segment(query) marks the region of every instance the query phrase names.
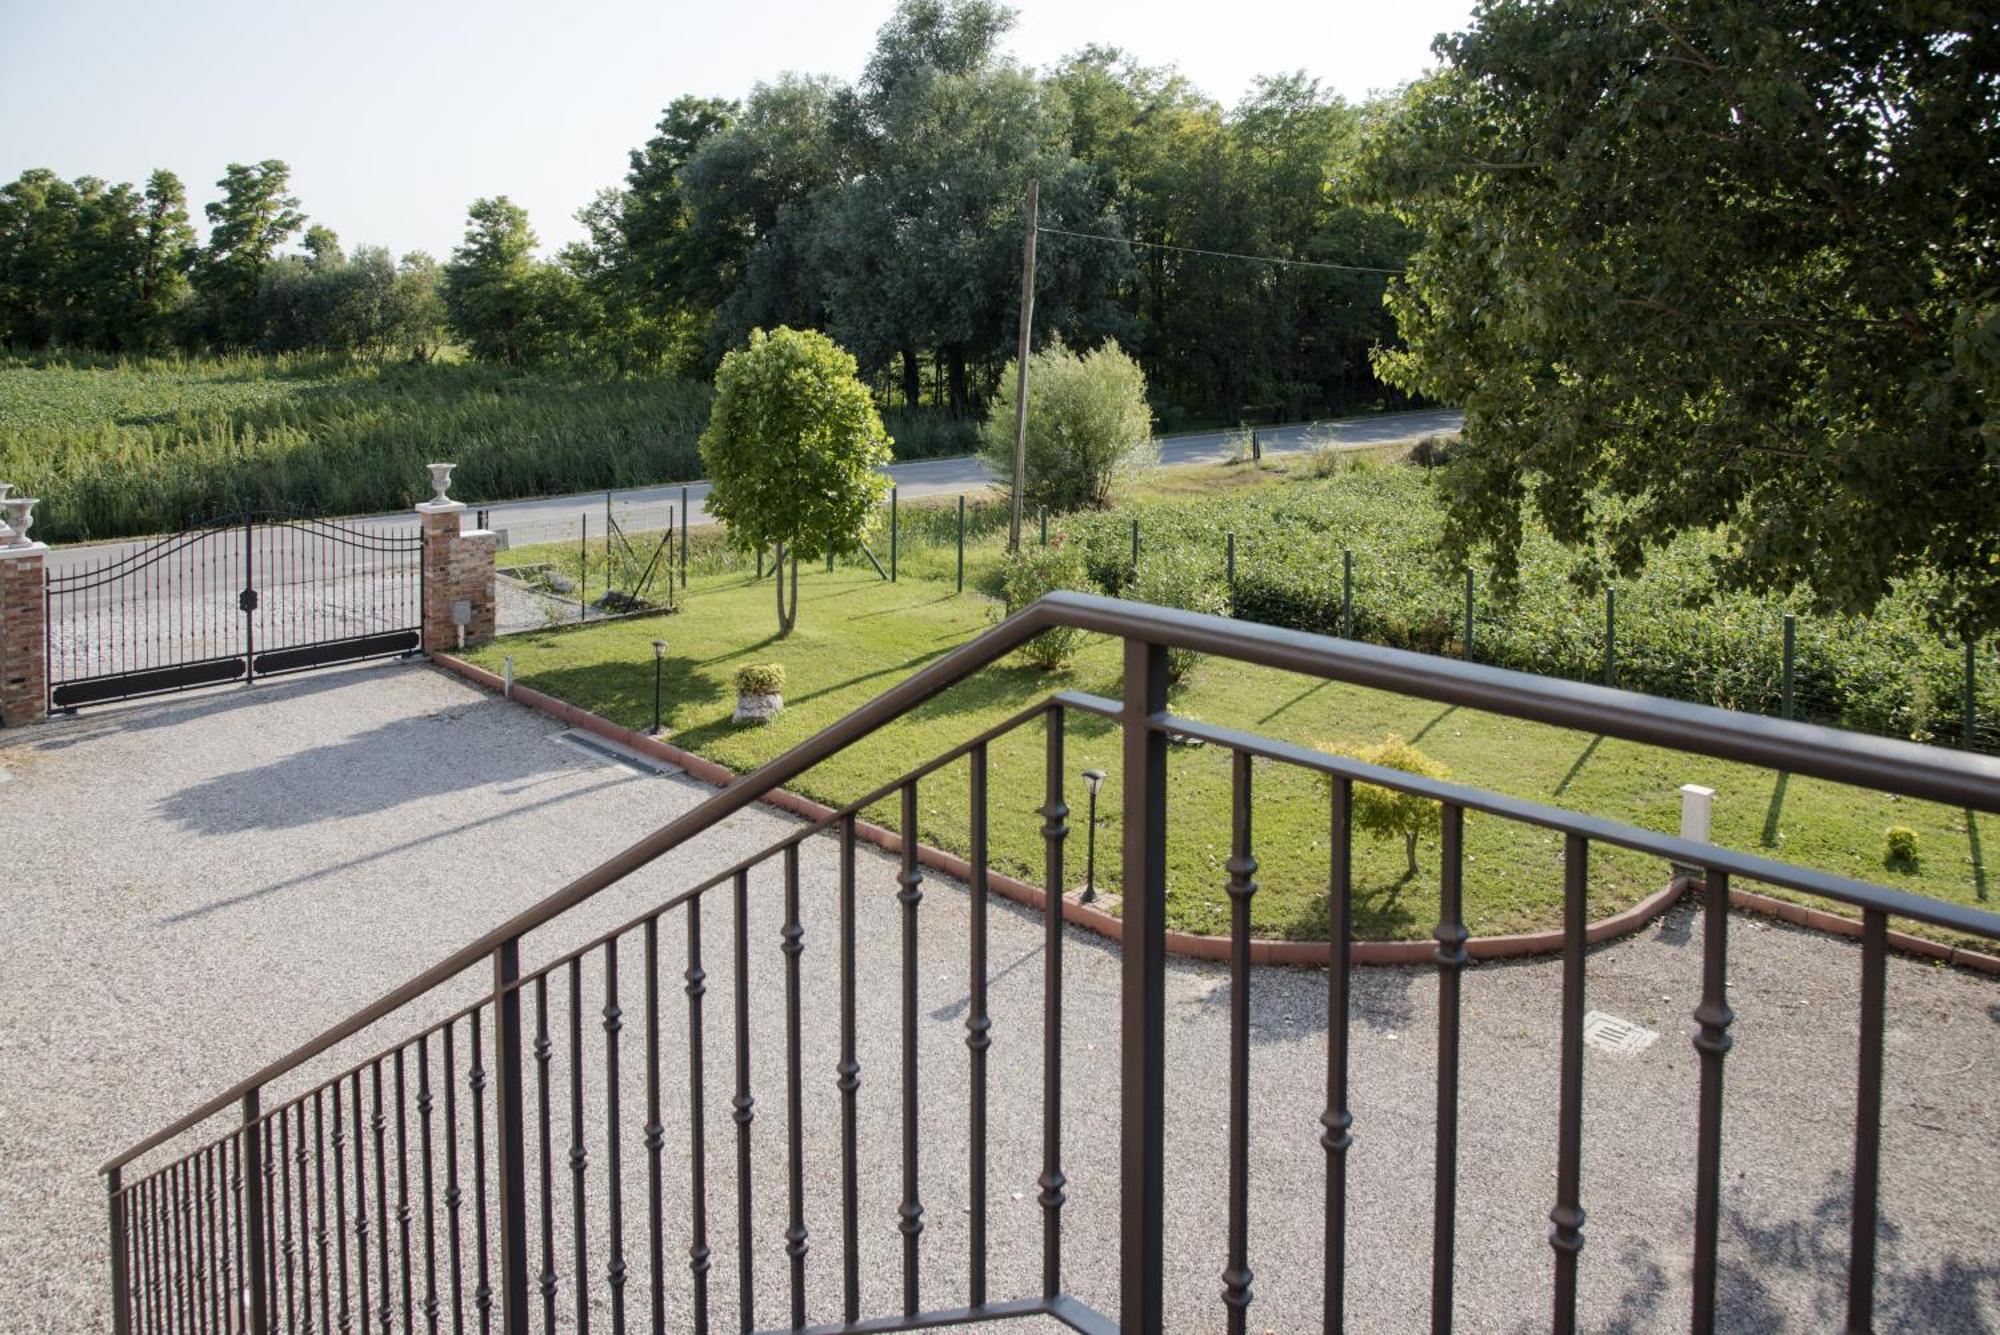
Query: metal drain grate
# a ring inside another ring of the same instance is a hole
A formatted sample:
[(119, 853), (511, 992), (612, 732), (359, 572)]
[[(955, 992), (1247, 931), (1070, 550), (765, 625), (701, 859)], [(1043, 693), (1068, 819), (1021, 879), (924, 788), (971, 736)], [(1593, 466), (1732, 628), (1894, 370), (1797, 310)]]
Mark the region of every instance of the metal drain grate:
[(554, 735), (555, 740), (569, 744), (594, 755), (642, 773), (661, 776), (677, 776), (684, 773), (682, 768), (602, 737), (578, 730), (568, 730)]
[(1583, 1025), (1583, 1036), (1586, 1043), (1604, 1051), (1624, 1055), (1636, 1054), (1651, 1046), (1658, 1038), (1657, 1032), (1637, 1024), (1603, 1012), (1591, 1011), (1586, 1014)]

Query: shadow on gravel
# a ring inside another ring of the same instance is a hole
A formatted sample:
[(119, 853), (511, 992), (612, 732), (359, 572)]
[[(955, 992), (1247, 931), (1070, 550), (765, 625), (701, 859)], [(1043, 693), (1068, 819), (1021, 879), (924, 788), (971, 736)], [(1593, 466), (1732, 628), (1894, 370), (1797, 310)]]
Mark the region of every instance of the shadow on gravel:
[(53, 727), (35, 732), (25, 744), (39, 751), (58, 751), (81, 745), (110, 733), (132, 733), (182, 725), (238, 709), (310, 696), (354, 686), (358, 675), (402, 669), (409, 666), (399, 660), (262, 680), (250, 685), (227, 685), (191, 693), (90, 707), (73, 718), (60, 719)]

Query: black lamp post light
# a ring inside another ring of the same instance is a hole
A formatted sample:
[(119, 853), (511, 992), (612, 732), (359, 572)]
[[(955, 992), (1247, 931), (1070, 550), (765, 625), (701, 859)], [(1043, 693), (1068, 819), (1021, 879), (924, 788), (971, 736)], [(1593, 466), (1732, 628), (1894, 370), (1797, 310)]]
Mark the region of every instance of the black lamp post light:
[(653, 700), (653, 723), (651, 732), (653, 736), (659, 736), (662, 731), (662, 684), (664, 656), (667, 646), (664, 639), (655, 639), (652, 643), (655, 665)]
[(1091, 903), (1096, 897), (1094, 885), (1095, 833), (1097, 822), (1097, 800), (1100, 786), (1107, 775), (1102, 770), (1091, 768), (1083, 771), (1081, 775), (1089, 794), (1086, 854), (1086, 884), (1078, 902)]

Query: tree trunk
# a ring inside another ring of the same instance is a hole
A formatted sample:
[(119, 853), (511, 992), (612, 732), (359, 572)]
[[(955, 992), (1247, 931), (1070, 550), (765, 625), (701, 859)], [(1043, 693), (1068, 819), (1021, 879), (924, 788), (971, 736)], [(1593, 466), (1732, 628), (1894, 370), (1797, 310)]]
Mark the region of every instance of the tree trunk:
[[(794, 604), (791, 617), (787, 615), (786, 592), (784, 573), (785, 549), (783, 543), (776, 546), (776, 561), (773, 576), (776, 594), (779, 634), (781, 638), (789, 634), (796, 609)], [(794, 601), (797, 594), (794, 588)]]
[(920, 406), (922, 388), (919, 361), (913, 348), (901, 348), (903, 398), (907, 408), (915, 409)]
[(963, 345), (955, 343), (947, 347), (950, 406), (953, 417), (964, 417), (969, 410), (969, 399), (967, 387), (967, 364)]

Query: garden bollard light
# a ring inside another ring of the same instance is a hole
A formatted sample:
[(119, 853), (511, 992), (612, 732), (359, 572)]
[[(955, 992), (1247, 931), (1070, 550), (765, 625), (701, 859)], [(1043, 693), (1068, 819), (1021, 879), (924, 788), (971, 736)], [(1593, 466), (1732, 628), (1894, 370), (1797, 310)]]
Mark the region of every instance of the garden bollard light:
[(667, 647), (665, 639), (655, 639), (652, 643), (655, 665), (653, 700), (653, 722), (651, 735), (658, 737), (662, 730), (662, 684), (664, 655)]
[(1092, 768), (1083, 771), (1081, 776), (1086, 785), (1089, 799), (1088, 810), (1086, 867), (1086, 882), (1084, 890), (1078, 899), (1082, 903), (1093, 902), (1095, 898), (1094, 877), (1095, 832), (1097, 821), (1097, 799), (1100, 786), (1106, 776), (1104, 771)]
[(512, 655), (506, 655), (504, 659), (503, 698), (511, 700), (514, 682), (514, 660)]

